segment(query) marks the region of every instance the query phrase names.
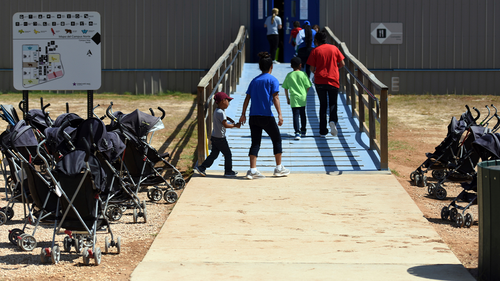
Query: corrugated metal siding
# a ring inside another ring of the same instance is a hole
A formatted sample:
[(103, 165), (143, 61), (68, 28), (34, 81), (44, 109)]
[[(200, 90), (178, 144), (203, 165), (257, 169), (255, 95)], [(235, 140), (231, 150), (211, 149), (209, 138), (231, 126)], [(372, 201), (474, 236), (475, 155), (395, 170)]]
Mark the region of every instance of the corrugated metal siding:
[[(209, 69), (235, 38), (241, 25), (250, 26), (250, 0), (185, 0), (181, 1), (165, 0), (44, 0), (9, 0), (2, 2), (0, 13), (0, 37), (5, 44), (0, 45), (0, 53), (9, 55), (0, 56), (0, 69), (12, 69), (12, 15), (17, 12), (62, 11), (97, 11), (101, 14), (102, 34), (102, 69), (107, 70), (145, 70), (160, 69), (165, 71), (102, 71), (102, 88), (97, 92), (110, 92), (155, 93), (169, 90), (189, 92), (195, 92), (199, 80), (206, 73), (202, 71), (183, 71), (179, 72), (167, 71), (172, 69), (189, 70)], [(0, 71), (0, 91), (13, 91), (12, 72)]]
[[(500, 71), (473, 71), (479, 69), (500, 69), (500, 57), (494, 53), (500, 44), (500, 28), (496, 28), (500, 11), (500, 2), (492, 0), (442, 0), (438, 1), (432, 0), (321, 0), (320, 9), (320, 26), (329, 26), (336, 36), (347, 44), (350, 51), (369, 69), (404, 69), (429, 70), (436, 69), (471, 70), (469, 71), (403, 71), (377, 71), (373, 73), (384, 83), (390, 87), (392, 77), (400, 77), (400, 93), (479, 94), (500, 94)], [(371, 45), (370, 40), (370, 26), (371, 22), (394, 22), (403, 23), (403, 45)]]

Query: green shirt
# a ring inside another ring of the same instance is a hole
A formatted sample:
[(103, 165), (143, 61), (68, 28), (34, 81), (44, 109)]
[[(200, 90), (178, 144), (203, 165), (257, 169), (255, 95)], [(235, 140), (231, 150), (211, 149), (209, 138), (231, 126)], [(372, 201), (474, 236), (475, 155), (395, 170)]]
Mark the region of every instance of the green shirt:
[(297, 107), (302, 107), (306, 106), (307, 98), (307, 89), (312, 86), (311, 82), (308, 78), (305, 72), (301, 71), (293, 71), (288, 73), (282, 85), (283, 88), (288, 90), (290, 98), (290, 105), (292, 108)]

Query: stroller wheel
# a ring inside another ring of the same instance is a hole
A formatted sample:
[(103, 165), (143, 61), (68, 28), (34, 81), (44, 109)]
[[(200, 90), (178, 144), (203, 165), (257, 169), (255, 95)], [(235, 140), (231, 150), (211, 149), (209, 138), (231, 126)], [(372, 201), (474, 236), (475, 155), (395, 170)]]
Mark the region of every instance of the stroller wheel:
[(83, 251), (83, 262), (85, 265), (89, 265), (90, 261), (90, 257), (89, 248), (85, 247)]
[(450, 210), (450, 214), (449, 218), (451, 222), (452, 221), (454, 222), (456, 217), (458, 213), (458, 210), (454, 207)]
[(60, 251), (59, 246), (55, 245), (52, 249), (51, 257), (53, 265), (54, 264), (58, 264), (60, 260)]
[(183, 177), (179, 175), (176, 175), (174, 179), (172, 186), (177, 190), (179, 190), (184, 188), (186, 183)]
[(18, 238), (16, 238), (25, 232), (20, 229), (17, 229), (17, 228), (10, 231), (9, 230), (9, 235), (8, 237), (10, 242), (14, 245), (18, 245), (18, 241), (17, 243)]
[(438, 187), (436, 190), (435, 195), (437, 199), (441, 200), (445, 199), (447, 195), (447, 190), (442, 187)]
[(468, 213), (465, 215), (464, 224), (467, 228), (470, 228), (472, 226), (473, 222), (473, 215), (470, 213)]
[(427, 176), (425, 175), (421, 175), (419, 185), (419, 187), (423, 187), (427, 186)]
[(101, 256), (102, 256), (101, 252), (100, 247), (96, 247), (94, 254), (94, 259), (95, 265), (100, 265), (101, 261)]
[(77, 239), (73, 239), (76, 252), (79, 253), (81, 253), (84, 245), (83, 246), (84, 242), (83, 244), (83, 238), (80, 236), (76, 237), (75, 238)]
[(65, 252), (70, 252), (71, 250), (72, 242), (72, 238), (71, 238), (68, 236), (66, 236), (63, 241), (63, 248)]
[(417, 173), (416, 175), (415, 173), (414, 181), (414, 185), (416, 186), (420, 186), (421, 176), (421, 175)]
[(163, 195), (162, 192), (163, 191), (158, 188), (155, 188), (151, 193), (151, 201), (157, 202), (161, 200)]
[(1, 212), (5, 213), (7, 217), (7, 221), (12, 219), (14, 215), (14, 210), (10, 207), (4, 207), (0, 209)]
[(0, 225), (2, 225), (6, 223), (7, 221), (7, 215), (2, 211), (0, 211)]
[(41, 248), (40, 257), (41, 263), (44, 264), (49, 262), (50, 258), (50, 248)]
[(117, 237), (116, 248), (117, 246), (117, 254), (120, 254), (121, 250), (121, 237)]
[(434, 193), (436, 189), (436, 185), (433, 183), (432, 183), (428, 185), (427, 191), (429, 195), (434, 195)]
[(36, 248), (37, 243), (35, 238), (31, 235), (26, 234), (22, 234), (21, 237), (21, 239), (19, 239), (19, 244), (20, 248), (24, 251), (31, 251), (35, 249), (33, 248)]
[(443, 220), (447, 220), (450, 214), (450, 211), (448, 207), (446, 206), (444, 206), (441, 211), (441, 219)]
[(433, 170), (432, 173), (432, 177), (437, 180), (441, 180), (445, 178), (445, 174), (444, 170)]
[(461, 213), (457, 213), (457, 214), (455, 218), (455, 223), (456, 227), (463, 227), (465, 222), (464, 217)]
[(119, 206), (113, 205), (109, 205), (106, 212), (106, 215), (110, 220), (115, 221), (120, 220), (123, 214), (122, 210)]
[(176, 192), (172, 190), (169, 190), (164, 193), (164, 198), (169, 204), (173, 204), (174, 203), (178, 200), (178, 196)]
[(410, 180), (413, 182), (415, 182), (416, 171), (415, 173), (415, 171), (411, 173), (410, 176)]

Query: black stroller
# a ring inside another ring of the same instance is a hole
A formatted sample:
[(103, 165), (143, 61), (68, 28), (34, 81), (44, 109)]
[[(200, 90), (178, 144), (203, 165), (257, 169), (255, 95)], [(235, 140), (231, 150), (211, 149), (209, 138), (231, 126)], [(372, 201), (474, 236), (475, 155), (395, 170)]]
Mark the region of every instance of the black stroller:
[[(22, 159), (28, 159), (34, 154), (38, 143), (29, 126), (26, 126), (24, 120), (21, 120), (12, 128), (8, 131), (4, 131), (0, 136), (0, 145), (3, 156), (4, 165), (3, 172), (6, 183), (6, 200), (8, 201), (7, 206), (0, 208), (0, 225), (1, 225), (12, 219), (14, 215), (14, 203), (32, 203), (32, 199), (29, 192), (26, 174), (22, 168)], [(6, 167), (9, 167), (9, 174), (7, 176)]]
[[(165, 112), (161, 108), (157, 108), (163, 113), (161, 117), (155, 117), (153, 111), (150, 109), (153, 115), (147, 114), (138, 110), (128, 114), (116, 114), (111, 113), (111, 104), (107, 110), (107, 115), (112, 121), (116, 131), (124, 141), (126, 145), (126, 149), (122, 158), (124, 166), (120, 167), (121, 174), (127, 178), (139, 190), (140, 186), (154, 186), (154, 188), (148, 190), (148, 198), (156, 203), (163, 198), (169, 203), (176, 203), (178, 196), (174, 189), (181, 189), (185, 187), (185, 182), (180, 172), (169, 162), (170, 158), (169, 153), (160, 154), (150, 144), (153, 134), (148, 142), (147, 137), (149, 133), (154, 134), (155, 131), (163, 128), (162, 120), (165, 116)], [(170, 182), (165, 179), (167, 173), (170, 173)], [(164, 167), (157, 167), (156, 163), (162, 163)], [(163, 194), (161, 187), (166, 188)]]
[[(54, 235), (61, 233), (61, 228), (67, 229), (63, 233), (67, 235), (64, 239), (63, 244), (64, 251), (70, 252), (73, 245), (77, 252), (82, 252), (84, 264), (89, 264), (92, 258), (98, 266), (101, 261), (101, 248), (96, 247), (97, 233), (102, 232), (106, 234), (111, 234), (111, 242), (105, 237), (105, 253), (109, 252), (109, 247), (116, 247), (119, 254), (121, 247), (121, 240), (119, 236), (115, 242), (109, 221), (105, 214), (105, 209), (107, 202), (103, 200), (111, 191), (111, 187), (107, 185), (107, 176), (99, 160), (92, 152), (99, 144), (100, 139), (92, 133), (92, 129), (85, 125), (80, 125), (77, 131), (81, 137), (85, 132), (88, 137), (77, 139), (74, 143), (76, 149), (64, 155), (55, 166), (51, 175), (54, 181), (59, 184), (61, 197), (61, 218), (54, 231)], [(40, 254), (41, 262), (47, 262), (51, 257), (53, 262), (57, 263), (60, 253), (58, 246), (51, 248), (43, 248)], [(62, 132), (68, 123), (62, 126)], [(93, 124), (90, 118), (89, 124)]]
[(476, 124), (476, 120), (479, 118), (480, 114), (478, 110), (474, 108), (478, 114), (476, 118), (473, 117), (467, 105), (467, 111), (462, 114), (460, 120), (458, 120), (453, 116), (450, 123), (448, 126), (448, 132), (445, 138), (435, 149), (434, 153), (426, 153), (427, 158), (415, 171), (410, 174), (410, 179), (416, 186), (423, 187), (427, 186), (427, 177), (425, 173), (432, 169), (432, 175), (434, 179), (441, 180), (444, 178), (450, 164), (456, 162), (456, 156), (461, 142), (461, 138), (464, 132), (471, 126)]
[(479, 160), (479, 155), (472, 149), (472, 143), (490, 131), (489, 127), (475, 126), (471, 126), (464, 137), (463, 143), (459, 148), (460, 150), (457, 155), (457, 162), (448, 164), (448, 170), (443, 178), (436, 183), (430, 183), (427, 190), (429, 195), (433, 196), (438, 199), (441, 200), (445, 199), (447, 195), (447, 190), (443, 187), (445, 181), (458, 182), (462, 183), (467, 182), (471, 182), (476, 176), (475, 168)]
[[(474, 221), (473, 215), (467, 211), (471, 205), (477, 204), (477, 173), (470, 183), (462, 183), (463, 190), (449, 205), (442, 208), (441, 217), (444, 221), (449, 218), (458, 227), (471, 227)], [(489, 133), (482, 136), (472, 143), (472, 148), (482, 161), (495, 160), (500, 159), (500, 134), (494, 133)], [(465, 203), (465, 206), (460, 206), (459, 203)]]

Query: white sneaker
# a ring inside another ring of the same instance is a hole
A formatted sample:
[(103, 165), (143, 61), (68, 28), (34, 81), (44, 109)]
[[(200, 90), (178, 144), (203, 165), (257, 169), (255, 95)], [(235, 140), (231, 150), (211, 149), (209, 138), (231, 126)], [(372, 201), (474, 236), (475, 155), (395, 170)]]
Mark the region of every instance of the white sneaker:
[(320, 134), (321, 139), (322, 138), (326, 138), (326, 135), (324, 135)]
[(283, 166), (282, 166), (281, 170), (278, 170), (278, 168), (275, 168), (274, 171), (274, 176), (279, 177), (281, 177), (286, 176), (290, 174), (290, 171)]
[(257, 173), (251, 173), (251, 170), (248, 170), (246, 176), (246, 178), (251, 180), (252, 179), (262, 179), (266, 177), (263, 175), (258, 171), (255, 172)]
[(280, 64), (280, 62), (279, 62), (275, 60), (274, 59), (273, 64)]
[(330, 131), (331, 135), (335, 137), (336, 135), (337, 137), (338, 132), (336, 126), (336, 124), (332, 121), (329, 122), (330, 127)]
[(298, 133), (296, 133), (295, 136), (294, 140), (295, 139), (296, 140), (300, 140), (301, 138), (300, 134)]

